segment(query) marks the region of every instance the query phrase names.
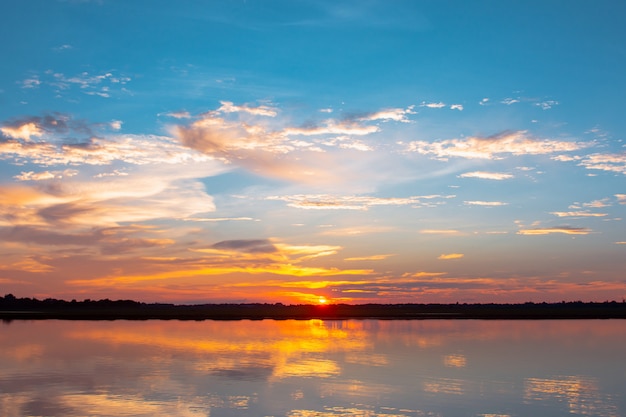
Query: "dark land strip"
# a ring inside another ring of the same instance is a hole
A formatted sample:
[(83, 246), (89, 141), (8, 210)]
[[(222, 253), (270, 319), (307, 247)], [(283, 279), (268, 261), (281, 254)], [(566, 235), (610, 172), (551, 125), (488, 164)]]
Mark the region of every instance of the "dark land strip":
[(504, 304), (367, 304), (295, 305), (250, 303), (246, 304), (208, 304), (182, 305), (155, 303), (143, 303), (130, 300), (100, 300), (68, 301), (52, 299), (39, 300), (31, 298), (17, 298), (10, 294), (0, 298), (0, 321), (53, 319), (72, 320), (145, 320), (149, 319), (178, 320), (305, 319), (487, 319), (509, 320), (520, 319), (626, 319), (626, 302), (579, 302)]

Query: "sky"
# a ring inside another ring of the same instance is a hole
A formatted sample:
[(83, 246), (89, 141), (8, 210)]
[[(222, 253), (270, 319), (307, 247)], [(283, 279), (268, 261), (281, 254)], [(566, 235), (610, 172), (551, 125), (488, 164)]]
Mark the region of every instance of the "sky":
[(131, 299), (148, 302), (370, 303), (620, 301), (626, 296), (626, 123), (622, 114), (626, 90), (626, 4), (618, 1), (322, 1), (23, 0), (3, 3), (0, 48), (0, 291), (23, 297), (78, 299)]

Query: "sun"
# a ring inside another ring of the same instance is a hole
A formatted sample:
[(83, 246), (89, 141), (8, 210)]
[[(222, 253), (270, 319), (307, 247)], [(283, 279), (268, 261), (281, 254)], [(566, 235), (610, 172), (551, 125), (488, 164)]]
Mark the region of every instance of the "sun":
[(328, 301), (326, 297), (322, 296), (321, 295), (318, 299), (318, 303), (321, 305), (324, 305), (328, 303)]

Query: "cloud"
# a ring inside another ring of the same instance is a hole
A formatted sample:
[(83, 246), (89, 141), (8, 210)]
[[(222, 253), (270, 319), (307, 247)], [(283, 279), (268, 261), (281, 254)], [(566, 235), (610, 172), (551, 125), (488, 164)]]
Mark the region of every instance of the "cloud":
[(20, 181), (40, 181), (52, 179), (58, 179), (72, 177), (78, 175), (79, 171), (72, 169), (68, 169), (61, 171), (50, 171), (36, 172), (32, 171), (26, 172), (21, 172), (21, 174), (12, 177)]
[(526, 131), (507, 132), (509, 131), (486, 137), (472, 137), (465, 139), (455, 139), (431, 142), (421, 141), (415, 141), (408, 144), (407, 151), (414, 152), (426, 155), (432, 155), (436, 158), (446, 160), (450, 157), (458, 157), (472, 159), (504, 159), (504, 154), (519, 155), (535, 155), (548, 154), (556, 152), (567, 152), (579, 150), (589, 146), (589, 144), (578, 142), (551, 140), (540, 140), (528, 137)]
[(579, 209), (583, 207), (590, 208), (602, 208), (612, 206), (609, 202), (609, 198), (602, 198), (604, 199), (595, 200), (585, 203), (575, 203), (569, 206), (569, 208), (574, 209)]
[(359, 257), (353, 257), (345, 258), (344, 261), (375, 261), (384, 260), (390, 257), (395, 256), (395, 254), (383, 254), (381, 255), (375, 255)]
[(446, 104), (442, 102), (422, 102), (420, 105), (420, 107), (434, 108), (441, 108), (446, 107)]
[(463, 234), (457, 230), (453, 229), (424, 229), (419, 231), (422, 234), (436, 234), (441, 235), (458, 236)]
[[(355, 269), (342, 269), (330, 267), (313, 267), (300, 265), (304, 262), (317, 257), (332, 255), (342, 248), (337, 246), (319, 245), (292, 245), (276, 242), (269, 239), (245, 239), (241, 240), (227, 240), (218, 242), (205, 249), (192, 249), (191, 252), (203, 253), (203, 257), (184, 262), (162, 262), (154, 265), (151, 271), (143, 268), (144, 272), (133, 274), (122, 274), (118, 273), (99, 278), (70, 280), (69, 285), (95, 287), (114, 285), (124, 287), (132, 287), (139, 283), (151, 281), (171, 281), (175, 283), (182, 280), (199, 279), (205, 281), (207, 276), (220, 277), (211, 282), (211, 286), (248, 287), (261, 288), (265, 284), (257, 280), (249, 281), (250, 275), (273, 275), (297, 277), (323, 277), (356, 275), (363, 276), (372, 274), (373, 270)], [(229, 274), (236, 274), (240, 277), (233, 283), (232, 278), (224, 278)], [(282, 279), (279, 286), (288, 286)]]
[(87, 71), (71, 76), (67, 76), (61, 73), (55, 73), (50, 71), (45, 74), (53, 76), (44, 82), (57, 88), (57, 94), (73, 86), (77, 86), (82, 93), (89, 95), (96, 95), (105, 98), (109, 98), (114, 91), (116, 92), (123, 88), (124, 85), (131, 81), (130, 77), (122, 75), (114, 75), (113, 71), (97, 74), (91, 74)]
[(496, 201), (464, 201), (464, 204), (469, 205), (487, 206), (488, 207), (501, 206), (508, 205), (508, 203)]
[(491, 172), (479, 171), (470, 172), (464, 173), (458, 176), (460, 178), (477, 178), (482, 179), (499, 180), (503, 180), (513, 178), (514, 176), (510, 174), (504, 173)]
[(33, 142), (29, 140), (16, 140), (0, 141), (0, 159), (13, 159), (15, 163), (22, 164), (27, 162), (45, 166), (58, 165), (109, 165), (117, 161), (136, 165), (157, 164), (177, 164), (189, 162), (211, 161), (210, 157), (180, 145), (170, 138), (161, 136), (153, 136), (122, 135), (103, 138), (92, 137), (81, 142), (75, 143), (60, 143), (56, 140), (40, 142)]
[(367, 121), (372, 121), (381, 120), (385, 121), (390, 120), (407, 123), (411, 121), (406, 117), (410, 114), (417, 114), (413, 110), (414, 106), (409, 106), (407, 109), (397, 108), (384, 109), (374, 113), (371, 113), (365, 116), (359, 117), (358, 120)]
[(187, 119), (191, 118), (191, 114), (187, 111), (181, 111), (177, 112), (169, 112), (164, 115), (171, 117), (178, 119)]
[(597, 153), (585, 156), (579, 164), (579, 165), (588, 169), (619, 173), (626, 175), (626, 153), (616, 154), (599, 154)]
[(464, 109), (463, 105), (461, 104), (454, 104), (450, 105), (450, 107), (451, 110), (456, 110), (463, 111)]
[(554, 226), (556, 227), (538, 228), (522, 229), (517, 232), (517, 234), (526, 235), (544, 235), (558, 233), (574, 235), (586, 235), (592, 232), (592, 230), (588, 228), (575, 227), (567, 226)]
[(550, 109), (554, 106), (559, 105), (559, 102), (554, 100), (547, 100), (545, 101), (534, 103), (536, 107), (537, 106), (539, 107), (543, 110), (546, 110)]
[(234, 102), (224, 101), (220, 101), (221, 107), (216, 110), (219, 112), (227, 113), (242, 112), (247, 113), (252, 115), (259, 116), (275, 117), (277, 113), (276, 109), (271, 107), (262, 105), (257, 107), (251, 107), (246, 105), (240, 106), (234, 105)]
[(621, 204), (626, 204), (626, 194), (615, 194), (615, 196), (618, 200), (618, 203)]
[(448, 260), (459, 259), (464, 257), (464, 254), (458, 253), (451, 253), (449, 254), (442, 254), (436, 259), (443, 260)]
[(0, 127), (0, 132), (5, 135), (11, 138), (17, 139), (21, 139), (25, 141), (31, 141), (32, 137), (41, 137), (43, 134), (43, 130), (36, 123), (32, 122), (26, 122), (26, 123), (14, 125), (15, 126), (4, 126)]
[(224, 250), (231, 251), (256, 254), (254, 253), (275, 253), (278, 249), (268, 239), (258, 239), (254, 240), (229, 240), (218, 242), (211, 246), (212, 249)]
[(270, 200), (286, 201), (289, 207), (304, 209), (331, 210), (367, 210), (374, 206), (400, 206), (404, 205), (423, 206), (434, 205), (428, 200), (436, 200), (449, 198), (449, 196), (434, 195), (424, 196), (415, 196), (403, 198), (385, 198), (366, 196), (335, 196), (324, 194), (319, 194), (303, 195), (279, 196), (270, 196), (265, 199)]
[(502, 105), (503, 104), (509, 105), (517, 103), (521, 102), (519, 101), (521, 100), (511, 98), (507, 98), (501, 101)]
[(98, 124), (90, 124), (84, 120), (74, 119), (69, 115), (61, 113), (52, 113), (41, 116), (29, 116), (5, 122), (0, 129), (5, 135), (15, 139), (21, 139), (24, 141), (29, 141), (34, 137), (47, 139), (56, 135), (57, 139), (64, 137), (66, 141), (76, 142), (76, 137), (91, 137), (94, 133), (94, 128), (101, 126)]
[(381, 131), (379, 127), (372, 125), (366, 125), (347, 120), (346, 121), (326, 120), (318, 126), (292, 127), (285, 128), (283, 132), (286, 135), (297, 135), (308, 136), (327, 135), (332, 134), (337, 135), (348, 135), (363, 136)]
[(61, 52), (61, 51), (73, 49), (73, 46), (69, 44), (64, 44), (57, 47), (53, 47), (52, 50), (56, 52)]
[(187, 218), (183, 219), (186, 221), (195, 222), (213, 222), (234, 221), (255, 221), (255, 219), (250, 217), (232, 217), (210, 218), (197, 218), (193, 217), (191, 218)]
[(22, 86), (22, 88), (29, 89), (33, 89), (38, 87), (41, 83), (40, 79), (36, 76), (33, 77), (25, 79), (21, 82)]
[[(345, 183), (358, 178), (362, 180), (365, 166), (383, 158), (379, 155), (373, 155), (367, 160), (360, 156), (355, 157), (354, 152), (373, 151), (374, 147), (359, 138), (381, 131), (381, 127), (370, 123), (377, 120), (405, 121), (407, 115), (412, 113), (412, 106), (405, 109), (393, 108), (364, 114), (354, 115), (344, 119), (327, 119), (309, 122), (298, 126), (286, 117), (278, 117), (274, 119), (260, 118), (255, 114), (238, 112), (226, 113), (220, 110), (206, 112), (192, 119), (191, 123), (181, 123), (170, 127), (170, 131), (183, 145), (203, 153), (223, 162), (245, 169), (255, 174), (293, 182), (300, 182), (313, 185)], [(370, 170), (364, 175), (380, 176), (382, 171), (374, 172)]]
[(608, 215), (607, 213), (594, 213), (586, 211), (572, 211), (568, 212), (553, 212), (549, 213), (552, 214), (558, 217), (604, 217)]

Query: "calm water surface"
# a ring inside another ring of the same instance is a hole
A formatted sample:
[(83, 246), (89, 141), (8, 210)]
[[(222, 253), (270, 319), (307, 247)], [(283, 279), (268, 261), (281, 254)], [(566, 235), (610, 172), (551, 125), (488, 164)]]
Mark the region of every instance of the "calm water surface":
[(49, 321), (16, 321), (0, 324), (0, 415), (5, 417), (28, 416), (277, 416), (295, 417), (366, 416), (469, 416), (492, 417), (529, 416), (626, 416), (626, 320), (520, 321), (436, 320), (414, 321), (381, 321), (377, 320), (311, 321)]

